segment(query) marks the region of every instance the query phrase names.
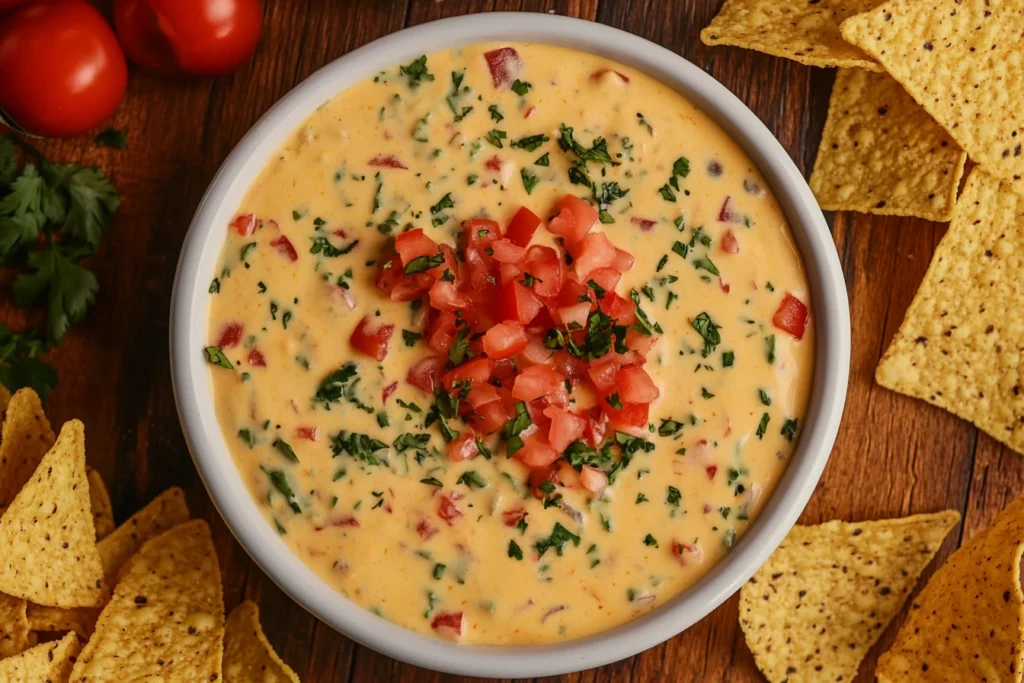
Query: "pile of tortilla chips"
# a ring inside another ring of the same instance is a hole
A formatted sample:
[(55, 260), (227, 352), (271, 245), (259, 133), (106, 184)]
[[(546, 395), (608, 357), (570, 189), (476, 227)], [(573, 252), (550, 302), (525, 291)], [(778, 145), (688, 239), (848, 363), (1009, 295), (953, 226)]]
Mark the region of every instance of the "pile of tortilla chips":
[[(822, 208), (921, 217), (951, 223), (904, 321), (877, 368), (876, 379), (882, 386), (922, 399), (953, 412), (1019, 452), (1024, 453), (1024, 277), (1024, 80), (1021, 39), (1024, 34), (1024, 14), (1019, 0), (728, 0), (702, 36), (705, 43), (748, 47), (814, 65), (840, 67), (810, 184)], [(975, 164), (958, 199), (957, 194), (968, 155)]]
[(6, 410), (0, 440), (0, 604), (0, 681), (57, 683), (150, 680), (251, 682), (256, 680), (299, 681), (297, 675), (280, 660), (261, 631), (255, 604), (243, 602), (226, 622), (220, 572), (209, 528), (202, 520), (191, 520), (181, 489), (170, 488), (116, 529), (109, 496), (99, 474), (87, 468), (84, 427), (77, 419), (66, 423), (55, 438), (35, 392), (24, 389), (12, 396), (0, 389), (0, 410)]

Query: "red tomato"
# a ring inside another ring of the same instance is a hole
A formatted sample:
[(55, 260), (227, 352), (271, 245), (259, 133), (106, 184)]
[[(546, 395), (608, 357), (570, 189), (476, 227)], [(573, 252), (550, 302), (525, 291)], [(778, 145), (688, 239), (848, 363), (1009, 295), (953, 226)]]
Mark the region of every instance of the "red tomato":
[(217, 345), (220, 349), (235, 347), (241, 340), (243, 329), (243, 325), (240, 323), (233, 322), (226, 325), (222, 331)]
[(414, 386), (429, 394), (433, 394), (436, 387), (440, 386), (440, 379), (444, 364), (444, 362), (439, 356), (427, 356), (419, 361), (410, 368), (407, 378), (408, 382)]
[[(409, 301), (420, 298), (428, 292), (434, 281), (432, 277), (426, 273), (418, 273), (410, 275), (401, 275), (401, 270), (397, 268), (390, 269), (399, 275), (390, 292), (390, 298), (394, 301)], [(380, 286), (380, 280), (378, 280), (378, 286)]]
[(522, 462), (529, 467), (534, 468), (540, 468), (549, 466), (560, 458), (561, 453), (555, 449), (542, 438), (535, 435), (525, 439), (523, 447), (515, 453), (514, 457)]
[(720, 222), (733, 223), (738, 224), (743, 222), (743, 216), (736, 207), (735, 203), (731, 197), (727, 196), (723, 203), (718, 216), (718, 221)]
[(365, 315), (357, 325), (350, 338), (351, 345), (357, 350), (379, 361), (383, 361), (387, 355), (389, 342), (396, 326), (392, 324), (378, 324)]
[(431, 628), (436, 631), (441, 632), (449, 632), (456, 636), (460, 636), (464, 633), (465, 627), (465, 621), (463, 611), (457, 612), (441, 612), (436, 615), (431, 622)]
[(486, 358), (477, 358), (467, 362), (442, 376), (442, 381), (445, 387), (450, 390), (455, 383), (460, 382), (469, 381), (471, 386), (485, 383), (490, 379), (491, 371), (491, 361)]
[(635, 323), (637, 319), (633, 302), (613, 292), (608, 292), (603, 299), (599, 301), (599, 306), (601, 310), (612, 318), (617, 321), (617, 324), (629, 326)]
[(540, 486), (547, 482), (558, 485), (559, 481), (557, 471), (551, 467), (543, 467), (539, 468), (531, 469), (528, 478), (528, 482), (536, 498), (543, 499), (546, 494), (540, 490)]
[(542, 222), (539, 217), (526, 207), (521, 207), (517, 212), (507, 227), (506, 236), (511, 242), (525, 248), (531, 240), (534, 234)]
[(552, 448), (561, 453), (573, 442), (582, 438), (587, 424), (586, 419), (578, 415), (559, 409), (550, 408), (545, 411), (551, 418), (548, 436), (548, 440)]
[(576, 329), (582, 329), (586, 326), (590, 313), (591, 304), (587, 302), (583, 302), (568, 306), (557, 308), (557, 313), (562, 325), (571, 330)]
[(578, 229), (575, 216), (571, 210), (562, 207), (557, 214), (548, 221), (547, 228), (551, 233), (561, 236), (565, 239), (567, 244), (573, 245), (579, 242), (586, 233)]
[(472, 422), (475, 429), (480, 432), (486, 434), (491, 434), (502, 428), (510, 418), (508, 411), (501, 401), (497, 401), (484, 404), (476, 409), (472, 417)]
[(99, 12), (85, 0), (37, 0), (0, 21), (0, 106), (11, 123), (34, 134), (47, 137), (71, 137), (96, 127), (113, 114), (124, 97), (127, 83), (127, 66), (115, 35)]
[(455, 337), (456, 331), (456, 318), (454, 314), (447, 311), (443, 311), (436, 315), (428, 325), (427, 330), (427, 342), (429, 347), (440, 354), (447, 354)]
[(649, 404), (643, 404), (623, 403), (623, 410), (617, 410), (611, 407), (606, 404), (603, 408), (607, 414), (609, 422), (614, 426), (641, 428), (646, 427), (648, 422)]
[(522, 364), (529, 365), (534, 365), (546, 363), (552, 358), (554, 351), (548, 348), (544, 345), (544, 338), (542, 334), (531, 332), (528, 336), (528, 342), (522, 351), (521, 356)]
[(587, 278), (587, 282), (593, 281), (606, 292), (613, 292), (621, 278), (621, 273), (610, 267), (602, 267), (594, 270), (590, 272)]
[(616, 375), (615, 380), (620, 398), (623, 403), (651, 403), (660, 396), (660, 390), (643, 368), (631, 367), (623, 367)]
[(500, 228), (497, 222), (489, 219), (473, 218), (463, 222), (463, 227), (466, 238), (467, 246), (475, 247), (479, 252), (488, 247), (493, 241), (502, 238)]
[(605, 395), (614, 391), (616, 386), (616, 376), (620, 368), (619, 363), (614, 360), (598, 360), (590, 365), (587, 371), (588, 375), (595, 386), (601, 394)]
[(773, 317), (774, 326), (787, 332), (798, 340), (803, 338), (808, 322), (808, 309), (804, 303), (787, 292)]
[(298, 261), (298, 254), (291, 242), (286, 236), (283, 235), (269, 242), (271, 247), (272, 247), (289, 260), (293, 262)]
[(398, 386), (398, 382), (393, 382), (382, 389), (382, 402), (385, 403), (392, 394), (397, 390)]
[(572, 279), (567, 279), (564, 284), (556, 300), (556, 304), (560, 307), (576, 305), (578, 303), (586, 303), (579, 301), (581, 297), (589, 298), (590, 311), (593, 311), (596, 305), (593, 298), (590, 294), (587, 286)]
[(486, 52), (484, 56), (491, 74), (493, 84), (495, 88), (500, 89), (510, 86), (523, 69), (523, 62), (515, 49), (511, 47), (503, 47), (498, 49)]
[(525, 369), (516, 377), (511, 395), (516, 399), (529, 402), (564, 389), (564, 383), (565, 377), (545, 365), (536, 365)]
[(740, 245), (738, 240), (732, 230), (727, 230), (722, 236), (720, 245), (723, 252), (731, 254), (737, 254), (740, 250)]
[(527, 513), (525, 509), (521, 507), (518, 507), (509, 509), (502, 512), (503, 521), (505, 526), (514, 527), (518, 525), (520, 521), (525, 517)]
[(407, 166), (395, 155), (383, 155), (379, 154), (369, 160), (368, 165), (372, 167), (399, 169), (407, 170)]
[(114, 17), (118, 37), (129, 59), (140, 66), (159, 73), (184, 73), (202, 76), (216, 76), (233, 72), (249, 60), (255, 50), (260, 35), (262, 14), (258, 0), (115, 0)]
[(520, 352), (526, 347), (528, 340), (525, 329), (518, 321), (508, 321), (491, 327), (485, 334), (483, 338), (483, 350), (490, 358), (497, 359), (508, 358)]
[(422, 229), (417, 228), (399, 234), (395, 240), (395, 249), (399, 255), (403, 267), (408, 266), (412, 260), (421, 256), (432, 256), (438, 253), (439, 247), (432, 239), (425, 235)]
[(618, 248), (615, 248), (615, 257), (611, 265), (611, 267), (623, 274), (633, 266), (634, 258), (631, 254)]
[(296, 438), (302, 439), (314, 442), (318, 441), (319, 428), (314, 426), (301, 426), (296, 428)]
[(628, 328), (625, 341), (628, 348), (642, 356), (646, 357), (658, 338), (653, 335), (646, 335), (637, 331), (633, 328)]
[(463, 516), (462, 512), (448, 495), (441, 495), (438, 508), (438, 515), (450, 526), (453, 520)]
[(598, 220), (598, 210), (582, 199), (573, 195), (565, 195), (560, 201), (557, 206), (559, 211), (567, 209), (571, 212), (575, 220), (575, 226), (577, 237), (574, 241), (579, 241), (584, 237)]
[(0, 0), (0, 13), (4, 13), (16, 8), (22, 5), (26, 4), (31, 0)]
[(489, 384), (477, 384), (472, 387), (466, 398), (466, 402), (475, 409), (492, 402), (500, 401), (501, 399), (496, 387)]
[(513, 281), (503, 286), (499, 291), (496, 303), (496, 312), (501, 320), (516, 320), (524, 325), (529, 323), (537, 316), (544, 304), (527, 288), (517, 281)]
[(615, 249), (604, 232), (597, 232), (586, 236), (582, 241), (576, 253), (574, 265), (578, 276), (581, 281), (586, 282), (591, 272), (597, 269), (610, 266), (616, 257)]
[(526, 254), (526, 250), (507, 239), (493, 241), (490, 246), (493, 258), (497, 261), (504, 264), (516, 264), (522, 261)]
[(438, 280), (434, 282), (429, 291), (430, 302), (431, 306), (440, 311), (449, 311), (453, 312), (467, 308), (471, 303), (469, 297), (465, 294), (459, 291), (453, 283), (443, 280)]
[(606, 473), (601, 470), (588, 465), (584, 465), (580, 474), (580, 484), (586, 489), (594, 493), (599, 493), (608, 486), (608, 477)]
[(556, 297), (562, 288), (562, 263), (556, 251), (550, 247), (538, 246), (534, 245), (526, 253), (526, 262), (521, 267), (535, 279), (532, 288), (535, 294), (542, 297)]
[(235, 217), (230, 224), (230, 227), (236, 231), (240, 235), (244, 237), (250, 236), (255, 230), (257, 221), (253, 213), (242, 214)]
[(522, 279), (522, 275), (523, 271), (518, 266), (508, 263), (501, 263), (499, 269), (500, 277), (500, 281), (503, 286), (510, 282)]
[(575, 381), (582, 379), (585, 375), (587, 370), (587, 366), (585, 362), (563, 350), (559, 350), (554, 354), (552, 366), (556, 371)]
[(250, 352), (248, 356), (248, 362), (251, 367), (266, 367), (266, 362), (264, 356), (258, 349), (254, 348)]
[(476, 456), (478, 452), (475, 433), (471, 430), (466, 430), (465, 432), (447, 445), (447, 453), (450, 460), (458, 462), (470, 459)]
[(597, 448), (604, 439), (608, 424), (608, 418), (606, 414), (598, 409), (592, 409), (591, 414), (588, 418), (586, 427), (583, 437), (586, 442), (592, 447)]

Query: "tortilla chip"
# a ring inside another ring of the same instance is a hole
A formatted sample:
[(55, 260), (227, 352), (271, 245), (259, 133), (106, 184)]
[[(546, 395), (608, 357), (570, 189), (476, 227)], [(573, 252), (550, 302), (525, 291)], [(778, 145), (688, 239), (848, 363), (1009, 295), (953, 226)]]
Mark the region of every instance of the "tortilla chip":
[(852, 523), (833, 521), (815, 526), (795, 526), (769, 560), (740, 591), (740, 624), (757, 665), (770, 682), (852, 681), (863, 658), (902, 607), (923, 569), (934, 556), (948, 532), (961, 517), (953, 510), (904, 518)]
[(0, 384), (0, 413), (5, 412), (10, 401), (12, 397), (11, 393), (5, 385)]
[(17, 495), (0, 520), (0, 547), (5, 551), (0, 561), (0, 592), (41, 604), (65, 607), (95, 606), (103, 596), (103, 571), (96, 545), (85, 467), (84, 427), (80, 421), (73, 420), (65, 424), (53, 448), (44, 456), (32, 478)]
[(0, 659), (20, 653), (26, 648), (28, 635), (30, 630), (26, 612), (26, 601), (22, 599), (0, 593)]
[(770, 55), (791, 59), (806, 65), (822, 67), (854, 67), (881, 72), (881, 67), (861, 50), (843, 40), (838, 27), (844, 19), (875, 7), (883, 0), (821, 0), (817, 3), (806, 0), (726, 0), (719, 13), (701, 33), (701, 41), (708, 45), (730, 45), (759, 51)]
[(0, 679), (6, 683), (66, 683), (80, 646), (77, 638), (74, 633), (69, 633), (63, 639), (35, 646), (14, 657), (0, 660)]
[(1021, 681), (1024, 664), (1021, 647), (1024, 636), (1024, 597), (1020, 584), (1020, 563), (1024, 549), (1024, 500), (1024, 496), (1011, 502), (986, 529), (973, 537), (959, 549), (939, 568), (916, 598), (892, 648), (880, 657), (876, 673), (880, 682), (953, 681)]
[(100, 613), (100, 608), (64, 608), (45, 606), (28, 603), (26, 612), (29, 630), (36, 632), (62, 632), (73, 631), (84, 640), (88, 639), (94, 630), (96, 621)]
[(916, 216), (936, 221), (949, 221), (967, 156), (959, 146), (890, 76), (857, 69), (840, 69), (833, 87), (828, 115), (810, 182), (811, 187), (822, 209), (855, 211), (884, 215)]
[(43, 457), (52, 446), (55, 438), (38, 396), (32, 389), (22, 389), (15, 393), (8, 404), (0, 438), (0, 507), (9, 506), (17, 494), (32, 476)]
[(250, 601), (245, 601), (237, 606), (228, 617), (226, 625), (224, 649), (224, 683), (249, 683), (257, 681), (261, 683), (299, 683), (300, 679), (294, 671), (280, 659), (267, 639), (261, 628), (257, 605)]
[(1024, 16), (1018, 0), (891, 0), (865, 13), (846, 20), (841, 27), (843, 37), (876, 58), (967, 152), (971, 158), (1000, 178), (1017, 179), (1024, 175), (1024, 109), (1019, 105), (1024, 99), (1024, 62), (1020, 58), (1020, 41), (1024, 31)]
[(87, 467), (87, 478), (89, 483), (90, 499), (90, 508), (92, 512), (97, 541), (101, 540), (113, 532), (115, 527), (111, 500), (103, 479), (97, 471)]
[(1024, 198), (1004, 183), (977, 167), (970, 174), (957, 206), (949, 229), (939, 245), (923, 281), (897, 333), (876, 369), (876, 380), (881, 386), (928, 401), (970, 422), (1024, 455), (1024, 369), (1020, 361), (1021, 342), (1024, 334)]
[(194, 520), (180, 525), (146, 542), (124, 568), (111, 600), (101, 614), (95, 630), (72, 671), (72, 681), (140, 680), (148, 677), (177, 681), (221, 681), (224, 631), (224, 610), (220, 571), (213, 542), (206, 521)]

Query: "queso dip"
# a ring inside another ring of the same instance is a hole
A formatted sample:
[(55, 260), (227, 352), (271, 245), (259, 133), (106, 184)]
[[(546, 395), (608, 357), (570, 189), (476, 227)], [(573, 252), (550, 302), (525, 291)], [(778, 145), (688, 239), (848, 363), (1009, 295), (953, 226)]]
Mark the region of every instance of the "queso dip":
[(543, 643), (575, 638), (614, 627), (667, 602), (698, 580), (737, 543), (773, 491), (800, 436), (814, 368), (813, 309), (803, 265), (784, 216), (762, 177), (732, 139), (687, 100), (641, 73), (599, 57), (541, 44), (484, 44), (428, 55), (384, 71), (323, 103), (273, 155), (238, 207), (210, 284), (211, 309), (206, 349), (218, 420), (237, 466), (270, 525), (318, 575), (352, 601), (408, 629), (466, 642), (498, 644)]

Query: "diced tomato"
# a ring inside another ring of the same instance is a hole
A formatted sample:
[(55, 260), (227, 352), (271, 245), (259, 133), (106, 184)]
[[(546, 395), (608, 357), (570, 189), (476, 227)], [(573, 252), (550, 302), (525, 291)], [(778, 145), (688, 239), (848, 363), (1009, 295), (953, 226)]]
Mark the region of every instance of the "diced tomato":
[(513, 527), (517, 526), (527, 513), (525, 509), (521, 507), (516, 507), (503, 511), (502, 514), (504, 525), (509, 527)]
[(555, 351), (553, 358), (552, 366), (555, 371), (560, 373), (573, 381), (577, 381), (583, 378), (586, 374), (587, 370), (587, 366), (585, 362), (563, 350)]
[(431, 628), (436, 631), (441, 632), (449, 632), (456, 636), (463, 635), (465, 628), (465, 622), (464, 615), (462, 611), (456, 612), (441, 612), (436, 615), (431, 622)]
[(510, 418), (509, 412), (502, 401), (487, 403), (476, 408), (472, 416), (471, 420), (474, 427), (478, 432), (485, 434), (491, 434), (503, 427)]
[(597, 389), (602, 395), (606, 395), (614, 391), (616, 386), (616, 376), (620, 369), (620, 364), (614, 360), (609, 359), (607, 360), (602, 359), (597, 361), (592, 362), (587, 371), (589, 377)]
[(407, 166), (402, 163), (396, 155), (387, 155), (379, 154), (368, 161), (370, 167), (377, 167), (399, 169), (407, 169)]
[(382, 403), (386, 403), (389, 397), (397, 390), (398, 386), (398, 382), (393, 382), (382, 389)]
[(494, 241), (502, 237), (500, 228), (497, 222), (492, 220), (480, 218), (473, 218), (463, 222), (463, 227), (466, 240), (467, 246), (472, 246), (481, 251), (489, 246)]
[(517, 212), (508, 226), (506, 232), (506, 237), (515, 244), (522, 247), (526, 247), (530, 242), (534, 234), (542, 222), (540, 218), (529, 209), (525, 207), (521, 207)]
[(505, 285), (511, 282), (521, 280), (523, 272), (521, 268), (510, 263), (500, 263), (499, 270), (501, 284)]
[(489, 384), (476, 384), (471, 389), (466, 398), (466, 402), (474, 409), (478, 408), (489, 403), (502, 400), (496, 388)]
[(559, 482), (557, 471), (555, 468), (549, 466), (531, 469), (528, 478), (528, 482), (536, 498), (543, 499), (546, 494), (540, 488), (545, 482), (549, 482), (553, 484), (558, 484)]
[(721, 250), (726, 253), (733, 254), (739, 253), (740, 249), (740, 245), (738, 240), (732, 230), (727, 230), (723, 235), (720, 242)]
[(615, 256), (610, 266), (622, 274), (631, 269), (634, 263), (634, 258), (630, 253), (615, 247)]
[(587, 425), (585, 429), (583, 437), (587, 444), (596, 449), (604, 440), (608, 425), (608, 417), (602, 410), (594, 408), (591, 412), (587, 419)]
[(621, 278), (621, 273), (610, 267), (598, 268), (590, 272), (587, 278), (587, 283), (593, 281), (606, 292), (613, 292)]
[(241, 323), (233, 322), (224, 326), (217, 344), (221, 349), (235, 347), (241, 340), (243, 330), (243, 326)]
[(455, 279), (454, 283), (456, 287), (461, 286), (460, 271), (454, 250), (449, 245), (442, 245), (438, 248), (444, 256), (444, 262), (426, 272), (434, 279), (439, 279), (445, 276), (447, 270)]
[(436, 311), (432, 309), (429, 315), (426, 330), (426, 339), (429, 347), (440, 354), (447, 354), (456, 333), (456, 325), (457, 319), (454, 313), (447, 311)]
[(483, 338), (483, 350), (490, 358), (497, 359), (508, 358), (520, 352), (526, 347), (528, 340), (525, 329), (518, 321), (509, 321), (492, 326), (485, 334)]
[(731, 197), (727, 196), (720, 210), (718, 217), (719, 222), (739, 224), (743, 223), (743, 216), (736, 207), (735, 203)]
[(270, 242), (270, 246), (272, 247), (289, 260), (293, 262), (298, 261), (298, 254), (291, 242), (286, 236), (282, 235)]
[(517, 264), (523, 260), (526, 254), (526, 250), (507, 239), (502, 239), (491, 242), (492, 256), (496, 261), (507, 264)]
[(566, 194), (559, 202), (556, 208), (560, 211), (563, 209), (567, 209), (573, 214), (576, 233), (575, 239), (570, 239), (570, 242), (578, 242), (584, 237), (598, 220), (598, 211), (593, 206), (577, 196)]
[(620, 325), (624, 325), (628, 326), (634, 324), (637, 320), (635, 309), (635, 304), (631, 301), (613, 292), (608, 292), (603, 299), (599, 301), (599, 306), (601, 310), (615, 320)]
[(595, 493), (599, 493), (605, 489), (608, 485), (608, 477), (605, 472), (589, 465), (583, 465), (580, 475), (580, 483), (582, 487), (591, 492)]
[(476, 435), (470, 428), (447, 445), (447, 452), (449, 459), (455, 462), (459, 462), (473, 458), (478, 454), (478, 450), (476, 442)]
[(449, 311), (453, 312), (467, 308), (471, 303), (469, 297), (465, 294), (459, 291), (453, 283), (443, 280), (436, 280), (429, 291), (430, 304), (436, 309), (442, 311)]
[(651, 403), (660, 396), (660, 390), (645, 370), (638, 367), (624, 367), (616, 375), (615, 382), (618, 387), (619, 396), (623, 403)]
[(255, 215), (253, 213), (237, 215), (230, 223), (230, 228), (235, 230), (240, 236), (247, 237), (252, 235), (256, 228), (257, 222)]
[(396, 326), (392, 324), (382, 324), (372, 320), (368, 316), (364, 316), (357, 325), (350, 338), (351, 345), (357, 350), (379, 361), (383, 360), (387, 357), (389, 341)]
[(314, 525), (314, 530), (319, 532), (329, 527), (353, 527), (358, 528), (361, 526), (359, 520), (352, 515), (343, 515), (331, 518), (323, 522)]
[(495, 310), (500, 320), (518, 320), (521, 324), (526, 325), (531, 322), (541, 310), (543, 304), (532, 291), (518, 282), (514, 281), (502, 286), (498, 294)]
[(717, 473), (718, 469), (717, 465), (711, 465), (706, 467), (706, 474), (709, 480), (713, 480)]
[(521, 353), (521, 357), (525, 365), (534, 365), (546, 363), (552, 358), (554, 351), (548, 348), (544, 345), (544, 336), (538, 333), (530, 333), (528, 336), (528, 341)]
[(378, 263), (375, 284), (376, 288), (381, 291), (390, 294), (394, 286), (402, 276), (402, 269), (396, 253), (391, 250), (387, 250), (381, 257)]
[(423, 256), (432, 256), (438, 253), (439, 247), (432, 239), (425, 235), (422, 229), (418, 228), (400, 233), (395, 239), (395, 249), (399, 255), (403, 268), (407, 266), (416, 258)]
[(315, 443), (318, 440), (319, 428), (314, 426), (301, 426), (296, 429), (296, 438), (307, 440)]
[(546, 305), (541, 308), (536, 317), (531, 322), (527, 328), (529, 332), (541, 332), (546, 333), (546, 331), (556, 326), (556, 323), (549, 309)]
[(416, 527), (417, 532), (423, 540), (428, 540), (438, 532), (438, 529), (431, 524), (426, 520), (421, 520)]
[(646, 357), (657, 341), (657, 337), (653, 335), (645, 335), (632, 328), (628, 328), (625, 342), (627, 347), (641, 356)]
[(656, 221), (649, 219), (638, 217), (632, 217), (631, 222), (636, 225), (642, 230), (646, 232), (651, 230), (656, 225)]
[(592, 312), (597, 305), (587, 286), (573, 279), (567, 279), (564, 284), (556, 300), (557, 306), (561, 307), (574, 305), (581, 302), (581, 297), (589, 300), (588, 304)]
[(486, 358), (477, 358), (471, 360), (448, 372), (443, 375), (442, 380), (445, 387), (450, 390), (455, 383), (460, 382), (469, 381), (471, 386), (486, 383), (490, 378), (491, 361)]
[(434, 281), (428, 273), (417, 273), (409, 275), (400, 275), (390, 291), (390, 298), (394, 301), (410, 301), (424, 296), (430, 289)]
[(568, 244), (577, 244), (586, 232), (578, 230), (575, 216), (571, 210), (562, 208), (552, 217), (548, 221), (546, 226), (549, 232), (564, 238)]
[(789, 333), (798, 340), (802, 339), (805, 333), (809, 316), (807, 306), (801, 301), (787, 292), (773, 317), (773, 325), (778, 328)]
[(485, 161), (485, 167), (489, 170), (497, 173), (501, 170), (502, 160), (498, 155), (494, 155)]
[(686, 566), (691, 563), (701, 564), (704, 558), (703, 550), (699, 544), (687, 544), (673, 539), (670, 551), (675, 560), (682, 566)]
[(564, 389), (564, 376), (545, 365), (536, 365), (525, 369), (516, 377), (513, 387), (512, 394), (513, 398), (529, 402)]
[(253, 348), (248, 355), (248, 364), (253, 367), (266, 367), (266, 363), (265, 358), (260, 350), (256, 348)]
[(499, 89), (508, 88), (520, 74), (523, 67), (523, 62), (515, 49), (511, 47), (503, 47), (498, 49), (485, 52), (484, 57), (486, 61), (492, 78), (492, 82), (495, 88)]
[(433, 395), (435, 388), (440, 387), (440, 379), (444, 364), (444, 360), (437, 356), (427, 356), (422, 359), (412, 366), (408, 373), (407, 380), (409, 383), (427, 393)]
[(495, 275), (486, 265), (480, 264), (471, 264), (469, 268), (470, 274), (469, 282), (474, 295), (490, 298), (496, 295), (499, 285), (498, 279)]
[(578, 247), (574, 265), (577, 274), (581, 282), (586, 282), (591, 272), (597, 269), (610, 266), (616, 257), (615, 249), (604, 232), (597, 232), (586, 236)]
[(553, 448), (545, 439), (537, 435), (533, 435), (524, 439), (524, 444), (522, 448), (515, 453), (514, 457), (522, 462), (530, 468), (539, 468), (549, 466), (560, 458), (561, 453)]
[(552, 297), (557, 295), (562, 287), (562, 263), (556, 251), (550, 247), (534, 245), (530, 247), (526, 254), (525, 263), (521, 267), (535, 279), (532, 288), (535, 294), (542, 297)]
[(649, 408), (649, 404), (642, 404), (624, 403), (622, 410), (617, 410), (607, 405), (603, 407), (611, 424), (617, 426), (641, 428), (646, 427), (648, 422)]
[(556, 408), (550, 408), (545, 412), (551, 419), (548, 435), (548, 440), (551, 447), (560, 453), (564, 451), (571, 443), (582, 438), (587, 424), (586, 419), (578, 415)]
[(568, 306), (557, 308), (558, 317), (564, 327), (571, 330), (585, 328), (591, 312), (590, 308), (591, 304), (587, 302), (583, 302)]
[(439, 500), (438, 515), (451, 527), (452, 521), (464, 515), (452, 499), (447, 495), (442, 495)]

